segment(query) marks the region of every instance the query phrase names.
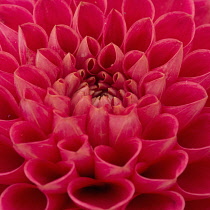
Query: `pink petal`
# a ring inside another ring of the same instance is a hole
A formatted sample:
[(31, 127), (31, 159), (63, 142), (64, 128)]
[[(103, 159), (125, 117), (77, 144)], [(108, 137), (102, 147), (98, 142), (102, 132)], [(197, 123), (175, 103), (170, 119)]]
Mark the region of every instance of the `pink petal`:
[(95, 153), (95, 175), (98, 179), (117, 178), (126, 178), (130, 176), (133, 172), (134, 168), (135, 165), (142, 146), (140, 139), (136, 138), (131, 138), (114, 148), (109, 146), (101, 145), (96, 147), (94, 151)]
[(50, 82), (49, 79), (46, 74), (39, 69), (33, 66), (27, 65), (26, 65), (18, 68), (14, 73), (14, 80), (15, 86), (17, 90), (18, 94), (20, 98), (27, 98), (27, 92), (28, 93), (32, 95), (28, 95), (29, 99), (31, 97), (36, 99), (34, 100), (41, 100), (38, 98), (44, 98), (46, 93), (46, 88), (50, 86)]
[(59, 74), (61, 70), (60, 69), (61, 63), (62, 61), (60, 57), (56, 52), (51, 49), (47, 48), (42, 48), (37, 51), (36, 56), (35, 64), (37, 68), (41, 69), (49, 78), (52, 83), (56, 80), (58, 76), (60, 76)]
[(67, 82), (63, 79), (61, 78), (57, 80), (52, 86), (54, 90), (58, 92), (59, 95), (66, 95), (67, 89)]
[(209, 208), (210, 204), (210, 200), (208, 197), (207, 199), (203, 199), (188, 201), (185, 202), (185, 210), (194, 210), (201, 209), (205, 209), (207, 210)]
[(155, 19), (164, 14), (169, 12), (176, 11), (182, 11), (191, 15), (194, 16), (195, 11), (194, 10), (194, 4), (193, 0), (152, 0), (153, 3), (155, 7)]
[(157, 210), (157, 208), (162, 209), (179, 210), (183, 210), (185, 205), (185, 201), (181, 195), (175, 192), (171, 191), (163, 191), (163, 192), (147, 194), (141, 194), (133, 198), (129, 203), (125, 209), (126, 210), (132, 210), (136, 209), (143, 210), (149, 209), (147, 210)]
[(210, 8), (210, 2), (205, 0), (194, 0), (195, 10), (195, 22), (197, 26), (200, 25), (208, 23), (210, 23), (210, 12), (209, 14)]
[(11, 127), (10, 132), (10, 137), (13, 144), (15, 150), (23, 157), (27, 159), (39, 158), (48, 160), (53, 161), (57, 161), (59, 157), (58, 151), (53, 138), (46, 139), (46, 137), (44, 133), (37, 127), (33, 124), (29, 122), (25, 121), (21, 121), (16, 123)]
[(46, 33), (41, 27), (36, 24), (31, 23), (27, 23), (20, 26), (18, 32), (18, 42), (19, 52), (21, 64), (32, 64), (32, 66), (35, 62), (36, 51), (40, 48), (46, 47), (47, 46), (48, 38)]
[(108, 15), (105, 21), (105, 23), (103, 31), (103, 44), (106, 45), (110, 43), (113, 43), (120, 47), (122, 44), (123, 43), (126, 32), (126, 24), (124, 18), (121, 13), (116, 10), (113, 9)]
[(90, 58), (96, 58), (100, 50), (100, 46), (98, 42), (98, 41), (91, 37), (87, 36), (81, 41), (81, 42), (76, 54), (76, 64), (77, 68), (81, 68), (85, 66), (85, 61)]
[(154, 39), (154, 27), (152, 22), (150, 18), (144, 18), (137, 21), (131, 26), (126, 35), (124, 43), (124, 51), (127, 52), (133, 50), (137, 50), (145, 52), (150, 46), (152, 43)]
[(100, 51), (100, 52), (98, 56), (98, 63), (100, 67), (109, 73), (113, 74), (117, 72), (117, 71), (121, 71), (121, 67), (123, 58), (124, 56), (120, 48), (116, 45), (112, 43), (111, 43), (107, 45)]
[(198, 84), (196, 83), (185, 81), (187, 82), (179, 82), (175, 83), (166, 90), (163, 97), (162, 101), (163, 105), (163, 112), (166, 112), (172, 114), (176, 116), (179, 122), (179, 129), (181, 129), (191, 122), (191, 120), (201, 111), (205, 104), (207, 100), (207, 94), (204, 88)]
[(131, 92), (126, 92), (126, 93), (123, 98), (123, 104), (125, 107), (132, 106), (130, 105), (134, 104), (138, 102), (138, 97), (134, 94)]
[(136, 50), (132, 50), (134, 51), (128, 51), (130, 52), (126, 53), (123, 61), (123, 69), (126, 75), (130, 76), (133, 79), (137, 82), (139, 82), (139, 81), (142, 77), (144, 75), (148, 72), (148, 63), (147, 58), (144, 53)]
[(165, 89), (166, 83), (166, 77), (164, 73), (157, 71), (153, 70), (155, 71), (151, 71), (145, 74), (141, 80), (138, 85), (138, 92), (139, 96), (143, 96), (147, 94), (151, 94), (157, 96), (155, 97), (161, 98), (162, 95)]
[(102, 12), (98, 7), (93, 4), (86, 2), (80, 2), (75, 12), (73, 20), (73, 28), (79, 33), (81, 37), (89, 36), (94, 38), (97, 39), (101, 36), (103, 26), (104, 22), (104, 16)]
[(140, 98), (138, 102), (137, 103), (137, 111), (139, 119), (143, 127), (144, 127), (154, 118), (158, 115), (160, 114), (161, 106), (161, 104), (157, 97), (153, 95), (148, 94)]
[(0, 183), (3, 184), (12, 184), (20, 182), (28, 182), (28, 180), (25, 175), (23, 171), (23, 169), (25, 162), (24, 158), (19, 155), (12, 147), (12, 146), (6, 144), (0, 143), (0, 150), (1, 154), (0, 159), (1, 168), (0, 173)]
[(190, 81), (195, 82), (201, 85), (205, 88), (207, 89), (210, 88), (210, 50), (201, 49), (192, 52), (187, 55), (183, 61), (182, 66), (180, 71), (179, 80), (182, 81)]
[(201, 158), (209, 155), (210, 153), (210, 137), (209, 139), (210, 133), (210, 113), (205, 113), (198, 115), (196, 118), (189, 126), (179, 133), (177, 141), (181, 149), (187, 152), (189, 157), (189, 161), (191, 162), (196, 161)]
[(17, 32), (0, 22), (0, 43), (2, 50), (8, 52), (12, 55), (19, 61), (18, 48), (17, 43), (18, 45), (18, 36)]
[(88, 209), (94, 210), (103, 209), (113, 209), (118, 210), (131, 199), (134, 193), (134, 188), (132, 184), (129, 180), (123, 179), (119, 179), (103, 180), (103, 181), (91, 179), (92, 178), (83, 177), (81, 177), (74, 180), (69, 184), (68, 189), (68, 193), (71, 199), (78, 205), (83, 208)]
[(164, 155), (175, 145), (176, 141), (176, 137), (178, 130), (178, 122), (176, 118), (172, 115), (168, 114), (160, 114), (150, 122), (151, 123), (145, 128), (142, 139), (142, 146), (143, 144), (142, 150), (139, 156), (139, 161), (148, 163), (156, 161), (161, 157)]
[(150, 20), (153, 20), (155, 13), (155, 9), (153, 4), (151, 0), (125, 0), (123, 1), (122, 10), (122, 14), (124, 14), (125, 20), (128, 28), (135, 22), (143, 18), (148, 17), (152, 19)]
[(169, 84), (175, 82), (177, 78), (179, 73), (182, 61), (183, 55), (183, 51), (182, 44), (180, 41), (173, 39), (162, 39), (164, 40), (160, 40), (154, 44), (151, 48), (148, 53), (148, 59), (151, 71), (152, 70), (154, 70), (159, 71), (165, 74), (166, 76), (167, 81)]
[(70, 98), (62, 95), (59, 95), (54, 89), (50, 88), (47, 91), (47, 93), (44, 100), (45, 104), (53, 109), (59, 110), (62, 113), (67, 116), (69, 115), (70, 111)]
[(38, 0), (35, 5), (34, 10), (34, 17), (35, 23), (36, 23), (41, 26), (46, 30), (47, 34), (51, 34), (50, 33), (54, 26), (55, 25), (61, 24), (70, 25), (72, 20), (72, 14), (71, 10), (67, 4), (63, 1), (59, 1), (53, 0), (48, 1), (42, 0)]
[(119, 11), (120, 13), (122, 10), (121, 6), (122, 8), (122, 2), (124, 1), (120, 0), (114, 0), (116, 1), (111, 0), (107, 0), (107, 8), (106, 12), (107, 14), (113, 9), (115, 9)]
[(52, 30), (51, 34), (50, 34), (48, 46), (52, 49), (56, 51), (62, 58), (68, 53), (70, 53), (74, 54), (76, 51), (79, 45), (79, 38), (77, 34), (71, 27), (64, 25), (56, 25)]
[(135, 105), (128, 107), (122, 114), (118, 115), (109, 114), (109, 135), (110, 145), (114, 145), (119, 144), (124, 141), (128, 138), (137, 136), (138, 137), (141, 133), (141, 124), (139, 120), (137, 115), (137, 111)]
[(104, 107), (98, 108), (91, 106), (88, 116), (88, 124), (87, 128), (89, 137), (89, 140), (92, 146), (103, 145), (108, 145), (108, 138), (109, 134), (108, 121), (109, 120), (107, 111), (106, 110)]
[(149, 166), (145, 167), (145, 163), (138, 163), (136, 166), (135, 172), (132, 178), (131, 179), (135, 186), (137, 192), (140, 193), (149, 193), (156, 192), (169, 189), (172, 185), (173, 186), (176, 181), (177, 177), (183, 172), (187, 165), (188, 161), (188, 154), (181, 150), (176, 150), (168, 153), (160, 160), (153, 164)]
[(156, 20), (155, 25), (156, 39), (158, 40), (166, 38), (172, 38), (182, 41), (184, 46), (188, 45), (192, 40), (194, 35), (195, 30), (195, 26), (194, 21), (192, 16), (186, 13), (175, 11), (177, 12), (172, 12), (165, 14), (161, 16)]
[[(15, 5), (5, 4), (1, 4), (0, 7), (0, 18), (3, 23), (10, 28), (17, 31), (18, 30), (18, 26), (24, 23), (31, 22), (33, 22), (33, 18), (30, 12), (26, 9), (22, 7)], [(14, 17), (16, 18), (13, 18)]]
[(127, 92), (131, 92), (137, 95), (137, 91), (138, 93), (137, 88), (137, 84), (134, 80), (130, 79), (129, 79), (125, 81), (124, 84), (124, 90)]
[(63, 59), (61, 66), (62, 66), (63, 77), (65, 77), (69, 74), (76, 71), (75, 64), (76, 66), (76, 61), (75, 57), (72, 54), (68, 53)]
[[(94, 4), (99, 8), (103, 11), (101, 12), (105, 12), (107, 7), (107, 0), (87, 0), (84, 2), (90, 2), (88, 3)], [(75, 4), (78, 6), (79, 5), (81, 1), (79, 0), (74, 0)]]
[(210, 161), (208, 156), (206, 156), (206, 157), (198, 161), (189, 164), (182, 174), (178, 177), (177, 182), (177, 190), (183, 195), (185, 199), (190, 200), (196, 199), (209, 198), (210, 192), (210, 183), (209, 176), (210, 172), (209, 163)]
[(42, 104), (32, 100), (26, 99), (22, 99), (20, 103), (20, 105), (22, 113), (21, 113), (25, 120), (26, 120), (35, 124), (47, 134), (48, 134), (51, 132), (52, 128), (52, 122), (53, 118), (51, 110), (46, 106)]
[(68, 139), (66, 138), (58, 142), (58, 145), (57, 145), (60, 151), (61, 156), (63, 161), (65, 161), (67, 165), (73, 161), (75, 164), (77, 170), (81, 177), (82, 176), (90, 176), (94, 173), (93, 170), (93, 158), (94, 158), (93, 154), (93, 150), (89, 143), (87, 135), (82, 135), (77, 137)]
[(113, 83), (115, 84), (111, 85), (115, 88), (119, 89), (123, 88), (124, 82), (125, 82), (125, 78), (123, 74), (119, 72), (116, 72), (113, 76)]
[(9, 53), (2, 51), (0, 51), (0, 68), (2, 71), (10, 73), (14, 73), (14, 72), (17, 68), (19, 65), (17, 61), (14, 56)]
[(46, 160), (37, 159), (28, 160), (24, 167), (24, 171), (29, 180), (33, 183), (42, 191), (46, 193), (65, 193), (67, 189), (67, 187), (69, 183), (70, 182), (77, 177), (77, 174), (74, 163), (69, 164), (69, 166), (64, 166), (62, 162), (59, 163), (59, 162), (55, 164), (51, 162)]
[(208, 41), (209, 40), (210, 32), (210, 24), (205, 24), (203, 25), (202, 25), (196, 28), (195, 34), (193, 39), (192, 44), (191, 50), (204, 49), (209, 49), (210, 51), (210, 45)]

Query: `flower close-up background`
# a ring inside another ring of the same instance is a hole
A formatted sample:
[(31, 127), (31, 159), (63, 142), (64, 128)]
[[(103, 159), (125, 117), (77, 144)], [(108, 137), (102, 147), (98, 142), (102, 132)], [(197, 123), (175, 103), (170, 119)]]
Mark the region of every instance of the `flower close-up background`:
[(210, 0), (87, 0), (83, 1), (73, 0), (0, 0), (0, 210), (147, 210), (210, 210), (210, 101), (208, 97), (210, 93)]

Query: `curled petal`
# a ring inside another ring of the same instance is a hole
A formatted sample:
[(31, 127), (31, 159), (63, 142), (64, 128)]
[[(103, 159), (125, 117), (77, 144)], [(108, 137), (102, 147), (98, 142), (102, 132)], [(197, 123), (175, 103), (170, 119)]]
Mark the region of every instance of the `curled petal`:
[(89, 36), (94, 38), (97, 39), (101, 36), (104, 22), (104, 16), (102, 12), (98, 7), (93, 4), (86, 2), (80, 2), (75, 12), (73, 20), (73, 28), (79, 33), (81, 37)]
[(138, 99), (136, 95), (131, 92), (128, 92), (124, 95), (123, 100), (123, 105), (126, 107), (131, 106), (133, 104), (137, 103)]
[(124, 82), (125, 82), (125, 78), (123, 74), (119, 72), (116, 72), (113, 76), (113, 83), (115, 84), (111, 85), (115, 88), (119, 89), (123, 88)]
[(74, 138), (64, 139), (58, 142), (58, 148), (59, 148), (62, 159), (67, 165), (72, 161), (75, 163), (75, 166), (80, 176), (91, 176), (93, 173), (93, 164), (94, 159), (92, 147), (90, 145), (88, 141), (88, 136), (86, 135), (82, 135)]
[(72, 54), (68, 53), (69, 54), (66, 54), (65, 58), (64, 56), (61, 66), (62, 64), (62, 71), (63, 77), (65, 77), (69, 74), (76, 71), (75, 64), (76, 66), (76, 60), (74, 56)]
[(62, 58), (68, 53), (70, 53), (74, 54), (76, 51), (79, 45), (79, 38), (77, 34), (71, 27), (64, 25), (56, 25), (52, 30), (51, 34), (50, 34), (48, 46), (52, 49), (56, 51)]
[(103, 41), (104, 45), (106, 45), (110, 43), (113, 43), (120, 47), (122, 44), (123, 43), (126, 32), (126, 24), (124, 19), (121, 13), (116, 10), (113, 9), (109, 14), (107, 17), (106, 21), (105, 19), (105, 24), (103, 34)]
[(137, 111), (139, 119), (143, 127), (144, 127), (154, 118), (158, 115), (160, 114), (161, 108), (161, 104), (157, 97), (155, 95), (151, 95), (149, 94), (140, 98), (137, 103)]
[(136, 136), (138, 137), (141, 133), (141, 124), (138, 118), (136, 107), (137, 106), (133, 105), (124, 110), (124, 113), (119, 115), (117, 115), (109, 114), (109, 135), (110, 145), (114, 145), (122, 143), (122, 141), (124, 141), (128, 138)]
[(22, 111), (22, 115), (25, 119), (26, 120), (35, 124), (47, 134), (51, 132), (52, 128), (52, 122), (53, 118), (51, 110), (46, 106), (35, 101), (27, 99), (22, 99), (20, 103), (21, 111)]
[(196, 160), (203, 158), (201, 157), (209, 156), (210, 152), (210, 124), (210, 113), (203, 113), (199, 115), (196, 118), (189, 126), (179, 133), (178, 138), (177, 140), (180, 147), (182, 149), (187, 152), (189, 157), (189, 161), (191, 162), (198, 161)]
[(201, 111), (205, 104), (207, 100), (207, 94), (204, 88), (198, 84), (196, 83), (185, 81), (187, 82), (179, 82), (175, 83), (168, 88), (165, 92), (162, 100), (163, 106), (163, 112), (166, 112), (172, 114), (176, 116), (179, 122), (179, 129), (181, 129), (191, 122), (191, 120)]
[(138, 88), (138, 92), (139, 96), (143, 96), (147, 94), (151, 94), (157, 96), (155, 97), (161, 98), (162, 95), (165, 89), (166, 83), (166, 77), (164, 73), (157, 71), (151, 71), (146, 74), (145, 74), (139, 83)]
[(175, 192), (171, 191), (165, 191), (163, 192), (147, 194), (141, 194), (134, 197), (128, 204), (125, 209), (126, 210), (130, 210), (137, 209), (142, 210), (144, 209), (155, 210), (158, 208), (157, 207), (161, 209), (180, 210), (183, 210), (185, 205), (185, 201), (181, 195)]
[(57, 163), (56, 164), (46, 160), (36, 159), (30, 159), (32, 160), (28, 160), (24, 167), (24, 171), (29, 180), (33, 183), (42, 191), (46, 193), (65, 193), (68, 185), (70, 181), (77, 177), (77, 174), (74, 163), (72, 161), (68, 166), (68, 167), (63, 165), (62, 161)]
[(128, 180), (124, 179), (112, 179), (105, 181), (96, 180), (89, 178), (85, 177), (81, 177), (72, 181), (69, 185), (67, 190), (70, 197), (76, 204), (83, 208), (88, 209), (96, 210), (101, 209), (113, 209), (118, 210), (129, 201), (132, 197), (134, 193), (134, 187), (132, 183)]
[(20, 26), (18, 32), (18, 42), (19, 52), (21, 64), (34, 64), (35, 60), (36, 52), (39, 48), (43, 48), (47, 46), (48, 38), (46, 33), (41, 27), (36, 24), (31, 23), (27, 23)]
[[(18, 30), (18, 26), (24, 23), (31, 22), (33, 22), (33, 18), (30, 12), (26, 9), (20, 6), (7, 4), (1, 4), (0, 7), (0, 18), (2, 22), (10, 28), (16, 31)], [(14, 17), (16, 18), (13, 18)]]
[(26, 121), (21, 121), (16, 123), (12, 126), (10, 130), (10, 134), (11, 140), (16, 151), (23, 157), (27, 159), (39, 158), (48, 160), (53, 161), (57, 161), (59, 157), (57, 149), (53, 138), (46, 139), (46, 137), (44, 133), (37, 127), (33, 124)]
[(182, 45), (183, 45), (180, 41), (173, 39), (162, 39), (164, 40), (160, 40), (154, 44), (151, 48), (148, 53), (148, 58), (150, 69), (153, 70), (159, 71), (165, 74), (166, 76), (167, 81), (169, 84), (174, 82), (177, 78), (178, 77), (182, 61), (183, 55), (183, 49)]
[(34, 10), (34, 19), (37, 24), (41, 26), (46, 30), (47, 34), (51, 34), (50, 33), (54, 26), (55, 25), (61, 24), (70, 25), (72, 20), (72, 14), (71, 10), (67, 4), (63, 1), (49, 0), (51, 1), (39, 0), (38, 0), (35, 5)]
[(88, 117), (88, 124), (87, 128), (89, 137), (89, 140), (92, 146), (103, 145), (108, 145), (109, 137), (108, 121), (109, 121), (108, 114), (104, 107), (98, 108), (91, 106)]
[(66, 95), (67, 91), (67, 86), (68, 86), (66, 81), (63, 79), (61, 78), (57, 80), (52, 86), (54, 90), (58, 92), (59, 95)]
[(26, 65), (18, 68), (14, 73), (14, 80), (15, 86), (17, 90), (18, 94), (20, 98), (27, 98), (27, 91), (30, 91), (30, 93), (34, 93), (30, 95), (30, 96), (38, 100), (38, 96), (39, 97), (43, 98), (45, 96), (46, 92), (46, 88), (50, 86), (50, 82), (49, 79), (46, 74), (39, 69), (33, 66)]
[(125, 55), (122, 66), (125, 73), (137, 82), (141, 79), (143, 75), (145, 75), (148, 71), (149, 70), (147, 58), (144, 53), (136, 50), (132, 50), (134, 51), (130, 51), (127, 53)]
[(124, 90), (128, 92), (131, 92), (137, 95), (137, 84), (134, 80), (130, 79), (129, 79), (125, 81), (124, 84)]
[(122, 10), (122, 15), (123, 13), (128, 27), (129, 28), (135, 22), (143, 18), (148, 17), (152, 19), (153, 20), (155, 13), (155, 9), (153, 4), (151, 0), (125, 0), (123, 1)]
[(76, 64), (77, 68), (81, 68), (84, 67), (85, 61), (90, 58), (96, 58), (100, 50), (100, 46), (98, 42), (98, 41), (91, 37), (87, 36), (81, 41), (81, 42), (76, 54)]
[(18, 67), (19, 65), (17, 61), (14, 56), (13, 56), (9, 53), (2, 51), (0, 51), (0, 70), (5, 71), (3, 72), (13, 73), (14, 73), (14, 72)]
[(190, 200), (196, 199), (209, 198), (210, 192), (210, 183), (209, 176), (210, 172), (209, 163), (210, 161), (209, 156), (205, 156), (207, 157), (201, 159), (201, 160), (188, 164), (186, 168), (182, 174), (178, 177), (177, 182), (176, 190), (182, 194), (185, 199)]
[(134, 167), (137, 161), (140, 150), (142, 145), (140, 139), (136, 138), (131, 138), (114, 148), (109, 146), (101, 145), (96, 147), (94, 151), (95, 153), (95, 175), (98, 179), (115, 178), (127, 178), (133, 173)]
[(25, 175), (23, 171), (23, 169), (25, 162), (24, 158), (17, 153), (12, 147), (13, 146), (1, 143), (0, 144), (0, 150), (1, 154), (0, 159), (1, 168), (0, 173), (0, 183), (5, 185), (12, 184), (20, 182), (28, 182), (28, 180)]
[(36, 56), (35, 64), (37, 68), (38, 68), (45, 73), (49, 78), (52, 83), (56, 80), (58, 76), (60, 76), (62, 75), (59, 75), (60, 71), (60, 66), (62, 61), (61, 60), (60, 56), (54, 51), (48, 48), (42, 48), (37, 51)]
[(183, 61), (182, 66), (180, 71), (179, 80), (185, 80), (194, 82), (198, 83), (207, 89), (210, 88), (210, 50), (201, 49), (192, 52), (187, 55)]
[(194, 4), (193, 0), (152, 0), (153, 3), (155, 7), (155, 19), (162, 15), (163, 14), (174, 11), (182, 11), (191, 15), (194, 16), (195, 11)]
[(178, 130), (179, 127), (177, 119), (172, 115), (168, 114), (161, 114), (154, 118), (151, 122), (145, 129), (143, 134), (142, 145), (143, 145), (142, 150), (139, 156), (139, 161), (148, 163), (156, 161), (162, 156), (164, 155), (175, 145), (176, 141), (176, 137)]
[(104, 47), (100, 52), (98, 58), (98, 62), (100, 67), (109, 73), (113, 74), (117, 72), (117, 71), (121, 71), (122, 61), (124, 56), (121, 50), (117, 45), (110, 43), (110, 44)]
[(152, 22), (150, 18), (144, 18), (137, 21), (131, 26), (126, 35), (124, 43), (124, 51), (127, 52), (133, 50), (137, 50), (145, 52), (150, 46), (152, 43), (154, 39), (154, 27)]
[(209, 49), (210, 51), (210, 45), (208, 41), (210, 34), (210, 24), (205, 24), (203, 25), (202, 25), (196, 28), (195, 34), (192, 42), (191, 50), (194, 51), (192, 50), (203, 49)]
[(138, 163), (136, 166), (134, 174), (132, 178), (132, 180), (138, 193), (150, 193), (169, 189), (172, 185), (174, 185), (178, 176), (183, 172), (187, 165), (188, 161), (188, 154), (181, 150), (176, 150), (168, 153), (160, 160), (153, 164), (149, 166), (145, 167), (145, 163)]

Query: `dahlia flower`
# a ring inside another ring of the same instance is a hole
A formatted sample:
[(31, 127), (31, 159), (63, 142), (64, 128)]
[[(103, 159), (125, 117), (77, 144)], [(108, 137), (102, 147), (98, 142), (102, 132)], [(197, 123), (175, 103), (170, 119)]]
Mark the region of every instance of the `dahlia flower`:
[(205, 0), (46, 0), (0, 0), (0, 155), (0, 210), (69, 210), (73, 209), (90, 210), (210, 210), (210, 101), (208, 97), (210, 93), (210, 1)]

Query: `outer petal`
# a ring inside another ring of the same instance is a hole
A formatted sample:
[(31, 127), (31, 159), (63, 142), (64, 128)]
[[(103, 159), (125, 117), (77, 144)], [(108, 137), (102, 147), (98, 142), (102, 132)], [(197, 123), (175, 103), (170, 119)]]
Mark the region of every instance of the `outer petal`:
[(38, 0), (35, 5), (34, 10), (34, 19), (37, 24), (41, 26), (46, 30), (47, 34), (50, 34), (51, 31), (54, 26), (54, 25), (61, 24), (70, 25), (72, 20), (72, 15), (71, 10), (67, 4), (63, 1), (52, 0), (48, 1), (42, 0)]
[(56, 51), (62, 58), (68, 53), (70, 53), (74, 54), (76, 51), (79, 45), (79, 38), (77, 34), (71, 27), (64, 25), (55, 25), (50, 35), (49, 40), (48, 47)]
[(133, 105), (124, 110), (124, 113), (120, 115), (117, 115), (109, 114), (109, 135), (110, 145), (114, 145), (119, 144), (123, 141), (124, 141), (128, 138), (137, 136), (138, 137), (141, 133), (141, 124), (138, 118), (135, 105)]
[(131, 199), (134, 193), (134, 187), (130, 181), (125, 179), (119, 179), (103, 180), (103, 181), (91, 179), (92, 178), (82, 177), (81, 177), (74, 180), (69, 184), (68, 189), (68, 193), (71, 199), (78, 205), (83, 208), (88, 209), (94, 210), (103, 209), (113, 209), (118, 210)]
[(150, 18), (144, 18), (137, 21), (131, 26), (126, 35), (124, 43), (124, 51), (127, 52), (131, 50), (137, 50), (145, 52), (150, 46), (152, 43), (154, 39), (154, 27), (152, 22)]
[(122, 2), (124, 1), (120, 0), (114, 0), (116, 1), (111, 0), (107, 0), (107, 12), (106, 10), (107, 14), (113, 9), (115, 9), (119, 11), (120, 13), (122, 9), (121, 6), (122, 8)]
[(181, 195), (175, 192), (171, 191), (166, 191), (164, 192), (155, 193), (147, 194), (142, 194), (138, 195), (131, 200), (125, 209), (126, 210), (130, 210), (137, 209), (142, 210), (144, 209), (155, 210), (158, 208), (157, 207), (161, 209), (180, 210), (184, 210), (185, 202), (185, 201)]
[(124, 18), (121, 13), (116, 10), (111, 10), (105, 21), (105, 24), (103, 32), (103, 41), (104, 45), (106, 45), (110, 43), (113, 43), (119, 46), (119, 48), (122, 44), (123, 43), (126, 32), (126, 24)]
[(209, 208), (210, 204), (210, 200), (208, 197), (207, 199), (203, 199), (188, 201), (185, 202), (185, 210), (196, 210), (200, 208), (201, 209), (205, 209), (207, 210)]
[[(18, 30), (18, 26), (24, 23), (31, 22), (33, 22), (33, 18), (30, 12), (26, 9), (22, 7), (15, 5), (5, 4), (1, 4), (0, 7), (0, 18), (3, 23), (12, 29), (17, 31)], [(14, 17), (16, 18), (13, 18)]]
[(128, 178), (133, 173), (134, 167), (137, 161), (141, 148), (142, 145), (140, 139), (136, 138), (129, 138), (131, 139), (127, 139), (127, 141), (123, 142), (114, 148), (113, 147), (101, 145), (96, 147), (94, 151), (95, 153), (95, 175), (98, 179), (117, 178)]
[(80, 2), (80, 3), (75, 12), (73, 20), (73, 28), (79, 33), (81, 37), (90, 36), (96, 39), (98, 39), (101, 35), (104, 22), (104, 16), (102, 12), (98, 7), (93, 4), (85, 2)]
[(155, 43), (151, 48), (148, 53), (148, 59), (151, 71), (152, 70), (156, 70), (161, 72), (165, 74), (166, 76), (167, 81), (169, 84), (174, 82), (177, 78), (178, 77), (182, 61), (183, 55), (182, 43), (180, 41), (173, 39), (164, 39)]
[(163, 112), (171, 113), (172, 114), (176, 116), (179, 122), (179, 129), (181, 129), (191, 122), (191, 120), (201, 111), (205, 104), (207, 100), (207, 94), (204, 88), (203, 87), (196, 83), (185, 81), (187, 82), (178, 82), (169, 87), (164, 94), (162, 101), (163, 105)]
[(182, 64), (181, 70), (180, 71), (179, 80), (183, 81), (184, 80), (190, 81), (198, 83), (207, 89), (210, 88), (210, 50), (206, 50), (205, 49), (201, 50), (197, 50), (190, 53), (186, 56)]
[(153, 4), (151, 0), (125, 0), (123, 1), (122, 10), (122, 15), (123, 13), (128, 27), (129, 28), (135, 22), (143, 18), (148, 17), (152, 19), (154, 18), (155, 13), (155, 9)]
[(156, 161), (161, 157), (167, 153), (170, 149), (172, 149), (176, 142), (176, 137), (178, 130), (178, 122), (176, 118), (172, 115), (168, 114), (161, 114), (154, 118), (144, 131), (143, 136), (142, 143), (143, 145), (142, 150), (139, 156), (139, 161), (142, 162), (150, 163)]

